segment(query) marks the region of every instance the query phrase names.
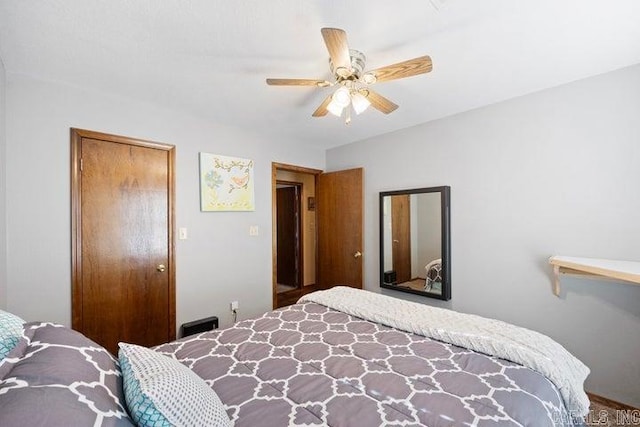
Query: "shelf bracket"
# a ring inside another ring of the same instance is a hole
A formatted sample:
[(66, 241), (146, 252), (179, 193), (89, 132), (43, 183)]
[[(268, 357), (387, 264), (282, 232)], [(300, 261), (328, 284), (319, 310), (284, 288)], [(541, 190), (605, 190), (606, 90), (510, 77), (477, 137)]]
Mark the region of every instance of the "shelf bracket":
[(553, 266), (554, 277), (554, 281), (553, 292), (556, 297), (559, 297), (560, 293), (560, 266), (556, 265)]

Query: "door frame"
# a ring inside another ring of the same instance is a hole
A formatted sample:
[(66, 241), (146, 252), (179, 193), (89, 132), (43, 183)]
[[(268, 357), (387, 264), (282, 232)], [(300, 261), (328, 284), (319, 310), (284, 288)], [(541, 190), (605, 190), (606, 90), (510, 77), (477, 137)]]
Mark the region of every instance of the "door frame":
[[(277, 309), (277, 197), (276, 193), (277, 179), (277, 174), (278, 170), (303, 173), (307, 174), (314, 175), (314, 185), (317, 186), (317, 176), (323, 172), (322, 170), (298, 166), (282, 163), (272, 162), (272, 178), (271, 182), (272, 192), (272, 308)], [(318, 262), (317, 258), (318, 256), (316, 251), (316, 266)], [(301, 289), (304, 289), (304, 283), (301, 283)], [(303, 252), (299, 255), (303, 258)]]
[(71, 246), (72, 328), (79, 331), (83, 331), (82, 300), (82, 252), (81, 201), (82, 175), (81, 142), (83, 138), (87, 138), (166, 151), (168, 156), (167, 168), (168, 178), (168, 204), (167, 208), (168, 220), (168, 278), (169, 322), (168, 328), (170, 341), (176, 338), (175, 263), (175, 146), (158, 142), (103, 133), (83, 129), (71, 128), (70, 172), (71, 180)]

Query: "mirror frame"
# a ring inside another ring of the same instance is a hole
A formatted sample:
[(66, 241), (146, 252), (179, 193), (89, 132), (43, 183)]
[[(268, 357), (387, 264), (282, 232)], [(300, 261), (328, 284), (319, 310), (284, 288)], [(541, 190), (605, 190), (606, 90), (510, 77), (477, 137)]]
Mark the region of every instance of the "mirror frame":
[[(380, 287), (397, 291), (419, 295), (442, 300), (451, 300), (451, 269), (450, 216), (450, 186), (434, 187), (420, 188), (404, 190), (386, 191), (379, 193), (379, 209), (380, 267)], [(440, 295), (408, 288), (402, 288), (395, 285), (385, 284), (384, 278), (384, 197), (398, 195), (422, 194), (423, 193), (439, 193), (441, 204), (441, 227), (442, 283), (442, 292)]]

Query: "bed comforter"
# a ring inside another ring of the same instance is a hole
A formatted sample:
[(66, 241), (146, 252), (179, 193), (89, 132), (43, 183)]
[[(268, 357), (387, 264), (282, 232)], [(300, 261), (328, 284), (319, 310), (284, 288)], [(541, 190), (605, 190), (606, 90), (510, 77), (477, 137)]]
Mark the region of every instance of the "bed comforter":
[(384, 425), (413, 426), (535, 426), (570, 425), (574, 422), (557, 387), (542, 374), (516, 363), (368, 320), (310, 301), (267, 313), (261, 317), (239, 322), (231, 328), (204, 333), (154, 348), (186, 365), (207, 381), (219, 396), (236, 426), (380, 426)]

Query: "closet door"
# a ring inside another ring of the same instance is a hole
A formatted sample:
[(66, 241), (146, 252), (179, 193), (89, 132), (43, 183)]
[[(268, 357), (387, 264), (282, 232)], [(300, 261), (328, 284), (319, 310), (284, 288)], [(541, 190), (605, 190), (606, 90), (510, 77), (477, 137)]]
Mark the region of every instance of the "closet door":
[(174, 147), (140, 140), (72, 129), (72, 228), (73, 274), (72, 312), (73, 327), (117, 355), (117, 342), (122, 341), (148, 346), (163, 343), (175, 338), (175, 279), (173, 245), (173, 178)]

